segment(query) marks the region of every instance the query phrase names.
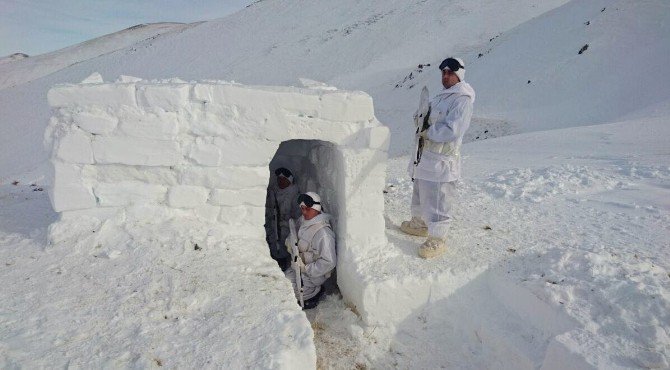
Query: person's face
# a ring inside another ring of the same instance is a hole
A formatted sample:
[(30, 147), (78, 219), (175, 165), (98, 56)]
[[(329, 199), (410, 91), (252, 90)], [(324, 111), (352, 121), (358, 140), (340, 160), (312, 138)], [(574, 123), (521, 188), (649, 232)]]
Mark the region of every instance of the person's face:
[(280, 189), (284, 189), (291, 185), (291, 183), (287, 178), (282, 176), (278, 176), (277, 179), (277, 183)]
[(310, 220), (318, 215), (320, 212), (314, 209), (307, 207), (303, 205), (304, 206), (300, 206), (301, 213), (305, 220)]
[(453, 72), (446, 68), (442, 71), (442, 83), (444, 87), (448, 89), (449, 88), (453, 86), (459, 82), (459, 79), (457, 75)]

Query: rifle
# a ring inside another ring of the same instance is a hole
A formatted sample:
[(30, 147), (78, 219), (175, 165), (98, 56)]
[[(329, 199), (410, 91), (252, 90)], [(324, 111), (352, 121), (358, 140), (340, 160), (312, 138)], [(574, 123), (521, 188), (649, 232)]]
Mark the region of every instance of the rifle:
[(281, 228), (280, 224), (281, 220), (280, 215), (280, 210), (278, 201), (276, 193), (274, 194), (275, 202), (275, 237), (277, 242), (275, 244), (275, 248), (276, 250), (274, 252), (276, 256), (276, 258), (279, 258), (280, 253), (279, 252), (282, 247), (279, 243), (281, 243)]
[(292, 256), (291, 265), (296, 275), (295, 279), (299, 297), (299, 303), (301, 307), (304, 307), (304, 299), (302, 281), (300, 269), (297, 262), (300, 257), (298, 247), (298, 240), (295, 222), (294, 219), (289, 219), (289, 229), (290, 233), (289, 237), (291, 248), (291, 254)]
[(414, 116), (414, 121), (416, 128), (415, 136), (416, 144), (415, 157), (413, 162), (414, 166), (412, 173), (412, 181), (414, 181), (416, 168), (420, 162), (424, 145), (424, 139), (421, 135), (421, 133), (430, 127), (429, 120), (431, 109), (429, 99), (429, 93), (427, 88), (425, 85), (421, 92), (419, 106)]

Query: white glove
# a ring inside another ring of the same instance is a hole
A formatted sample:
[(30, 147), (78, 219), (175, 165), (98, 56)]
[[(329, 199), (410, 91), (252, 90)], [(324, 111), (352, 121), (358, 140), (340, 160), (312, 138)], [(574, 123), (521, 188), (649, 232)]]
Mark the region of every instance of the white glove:
[(301, 273), (305, 273), (306, 271), (306, 266), (302, 259), (301, 258), (297, 258), (297, 260), (296, 264), (299, 269)]
[(293, 252), (293, 246), (291, 244), (290, 237), (288, 238), (286, 238), (284, 246), (285, 246), (289, 254), (292, 254)]

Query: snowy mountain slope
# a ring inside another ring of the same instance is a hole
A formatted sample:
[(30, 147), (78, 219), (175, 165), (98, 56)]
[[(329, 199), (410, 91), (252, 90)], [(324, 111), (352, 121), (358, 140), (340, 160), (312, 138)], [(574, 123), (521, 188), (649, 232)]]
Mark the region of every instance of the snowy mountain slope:
[(667, 66), (670, 62), (670, 3), (662, 1), (619, 1), (572, 2), (522, 25), (494, 40), (484, 56), (472, 63), (471, 83), (478, 87), (478, 114), (514, 122), (524, 131), (610, 122), (627, 117), (666, 114), (670, 109), (670, 73)]
[[(0, 158), (0, 178), (34, 169), (47, 158), (41, 148), (41, 135), (49, 116), (45, 101), (46, 90), (55, 83), (80, 81), (95, 70), (111, 81), (121, 74), (140, 76), (144, 78), (225, 79), (252, 84), (297, 84), (300, 76), (337, 84), (344, 88), (370, 91), (376, 100), (377, 116), (394, 131), (394, 154), (406, 151), (409, 145), (408, 130), (404, 125), (414, 109), (415, 91), (394, 89), (397, 78), (427, 59), (439, 61), (445, 53), (462, 51), (484, 44), (493, 35), (516, 26), (565, 2), (561, 0), (547, 1), (515, 0), (511, 2), (484, 0), (474, 2), (412, 1), (387, 1), (334, 3), (323, 0), (305, 3), (281, 0), (259, 2), (229, 17), (201, 24), (192, 28), (80, 63), (38, 80), (9, 89), (0, 90), (0, 110), (4, 113), (0, 119), (0, 140), (7, 153)], [(466, 25), (477, 28), (477, 32), (468, 32)], [(454, 38), (445, 38), (443, 34), (455, 34)]]
[(20, 85), (89, 59), (98, 57), (130, 46), (142, 40), (149, 39), (154, 39), (162, 35), (180, 31), (193, 26), (193, 24), (169, 23), (156, 23), (154, 24), (143, 24), (135, 26), (62, 49), (53, 52), (26, 58), (18, 58), (13, 55), (0, 59), (0, 90), (9, 87)]

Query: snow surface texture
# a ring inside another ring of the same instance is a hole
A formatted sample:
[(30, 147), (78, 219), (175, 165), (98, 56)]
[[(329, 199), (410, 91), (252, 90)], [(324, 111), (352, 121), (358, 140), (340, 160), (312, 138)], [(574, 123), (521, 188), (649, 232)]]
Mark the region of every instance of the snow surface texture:
[[(88, 228), (98, 233), (82, 243), (96, 246), (98, 257), (113, 259), (126, 254), (125, 247), (140, 235), (164, 234), (161, 225), (179, 224), (184, 219), (191, 225), (201, 223), (200, 232), (190, 235), (202, 239), (216, 231), (216, 236), (243, 238), (230, 245), (231, 253), (251, 252), (262, 255), (268, 270), (275, 263), (269, 259), (264, 239), (265, 192), (270, 178), (270, 170), (285, 165), (295, 170), (302, 190), (321, 193), (325, 209), (335, 217), (334, 227), (338, 237), (338, 281), (345, 298), (364, 311), (360, 283), (364, 279), (355, 262), (357, 254), (369, 247), (386, 245), (382, 191), (384, 183), (389, 132), (374, 117), (372, 101), (367, 94), (326, 89), (304, 89), (269, 87), (250, 87), (223, 82), (186, 83), (175, 80), (154, 83), (126, 77), (115, 83), (104, 83), (98, 73), (79, 84), (60, 85), (49, 91), (48, 97), (55, 114), (45, 134), (45, 140), (52, 148), (53, 177), (49, 191), (54, 211), (61, 213), (61, 220), (50, 227), (50, 243), (63, 248), (83, 235), (71, 235), (72, 226), (95, 220)], [(314, 359), (313, 344), (298, 342), (298, 351), (291, 345), (286, 351)], [(286, 301), (293, 290), (283, 290)], [(222, 240), (216, 239), (216, 249), (220, 251)], [(184, 243), (178, 238), (174, 241), (181, 248)], [(275, 306), (270, 299), (262, 306)], [(258, 321), (267, 315), (254, 315)], [(245, 336), (243, 326), (238, 335)], [(276, 336), (269, 330), (267, 338)]]
[(406, 315), (389, 328), (391, 320), (366, 326), (342, 300), (328, 299), (308, 315), (312, 323), (319, 362), (324, 368), (589, 369), (668, 368), (670, 356), (670, 246), (670, 160), (666, 140), (670, 130), (667, 117), (511, 136), (463, 146), (465, 180), (459, 187), (460, 200), (454, 210), (454, 220), (445, 258), (426, 261), (416, 256), (416, 248), (423, 239), (404, 235), (399, 229), (400, 222), (408, 217), (412, 186), (405, 173), (408, 157), (390, 160), (385, 203), (389, 244), (383, 253), (371, 254), (365, 262), (370, 280), (391, 286), (396, 294), (383, 297), (389, 309)]
[[(115, 256), (137, 272), (118, 277), (128, 286), (151, 286), (138, 292), (143, 304), (133, 306), (133, 290), (121, 290), (106, 260), (91, 259), (89, 250), (45, 245), (46, 227), (56, 219), (42, 188), (49, 154), (42, 149), (42, 137), (51, 113), (46, 102), (47, 91), (55, 84), (78, 82), (96, 70), (109, 79), (127, 73), (151, 78), (226, 79), (251, 84), (296, 84), (300, 76), (324, 82), (307, 84), (367, 91), (375, 100), (375, 115), (391, 129), (391, 155), (407, 155), (412, 139), (410, 120), (418, 100), (417, 89), (426, 83), (434, 93), (440, 87), (436, 64), (449, 53), (465, 57), (467, 79), (479, 93), (468, 142), (524, 132), (629, 120), (621, 123), (500, 138), (464, 145), (465, 177), (446, 261), (420, 262), (414, 252), (421, 240), (401, 235), (396, 226), (408, 216), (410, 184), (405, 177), (406, 157), (390, 161), (385, 209), (389, 259), (358, 260), (378, 282), (393, 279), (396, 269), (429, 276), (451, 268), (461, 283), (467, 273), (473, 279), (443, 300), (430, 300), (393, 327), (367, 325), (342, 300), (330, 295), (317, 311), (309, 313), (320, 363), (325, 367), (522, 368), (580, 365), (602, 368), (668, 368), (670, 218), (667, 141), (670, 106), (669, 76), (670, 14), (667, 1), (395, 0), (299, 2), (272, 0), (259, 2), (232, 16), (190, 27), (111, 52), (94, 41), (77, 46), (95, 50), (77, 55), (73, 64), (56, 72), (50, 69), (35, 80), (20, 65), (34, 57), (7, 62), (18, 81), (33, 81), (0, 90), (0, 263), (2, 278), (0, 328), (0, 367), (29, 366), (41, 357), (48, 361), (94, 367), (117, 354), (121, 364), (188, 367), (223, 361), (255, 345), (273, 354), (275, 341), (239, 342), (233, 329), (219, 335), (214, 327), (234, 327), (239, 321), (252, 326), (264, 314), (258, 294), (285, 305), (273, 312), (289, 310), (283, 281), (273, 282), (276, 270), (253, 270), (260, 255), (237, 250), (232, 257), (202, 247), (188, 229), (179, 239), (166, 231), (165, 238), (134, 232), (138, 243), (131, 260), (105, 242), (101, 256)], [(180, 303), (190, 289), (202, 295), (204, 303), (196, 310), (183, 309), (190, 320), (154, 321), (146, 310), (168, 310), (155, 295)], [(185, 242), (183, 255), (143, 245), (160, 245)], [(228, 311), (217, 306), (222, 296), (229, 302), (251, 300)], [(168, 290), (155, 283), (165, 275), (183, 290)], [(268, 361), (241, 360), (240, 367), (270, 367)], [(196, 243), (208, 261), (197, 261), (185, 252), (195, 250)], [(96, 303), (102, 302), (112, 307), (131, 305), (120, 314)], [(181, 270), (154, 268), (158, 260)], [(101, 120), (102, 135), (116, 123)], [(275, 159), (295, 161), (283, 153), (282, 143)], [(283, 319), (263, 321), (274, 327), (285, 325)], [(298, 144), (309, 151), (318, 141)], [(233, 351), (226, 350), (233, 342), (242, 344)], [(206, 275), (220, 268), (222, 277)], [(315, 165), (300, 161), (307, 172)], [(143, 252), (161, 254), (143, 259)], [(98, 284), (85, 284), (85, 275)], [(191, 228), (199, 236), (202, 225)], [(292, 325), (304, 325), (302, 317)]]

